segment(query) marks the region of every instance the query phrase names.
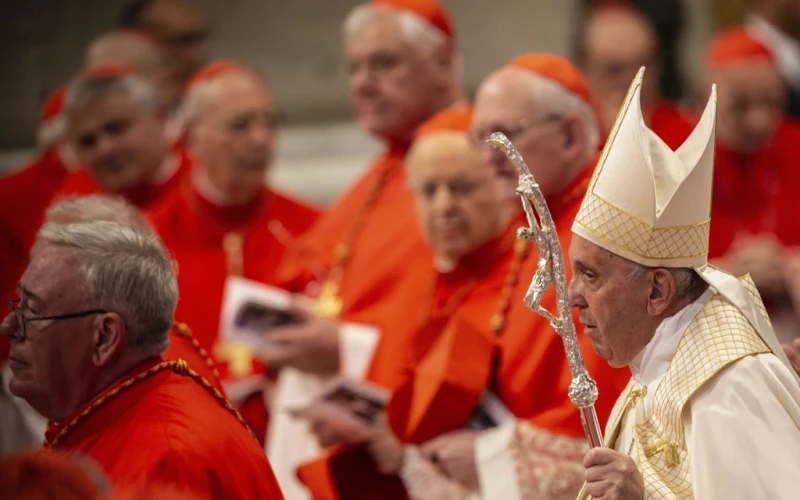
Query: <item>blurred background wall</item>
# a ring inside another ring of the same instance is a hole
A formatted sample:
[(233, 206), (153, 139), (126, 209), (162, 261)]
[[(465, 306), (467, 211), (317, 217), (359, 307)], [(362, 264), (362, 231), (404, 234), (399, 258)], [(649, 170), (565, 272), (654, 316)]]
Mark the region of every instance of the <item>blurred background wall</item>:
[[(204, 0), (213, 24), (212, 46), (215, 58), (237, 58), (256, 67), (268, 82), (289, 122), (283, 133), (278, 157), (271, 175), (275, 183), (291, 191), (324, 202), (331, 200), (362, 168), (379, 146), (362, 134), (350, 119), (346, 94), (346, 69), (341, 54), (340, 24), (359, 0)], [(31, 152), (39, 106), (49, 91), (68, 80), (81, 63), (84, 47), (98, 33), (114, 28), (123, 0), (1, 0), (0, 5), (0, 145), (0, 169), (11, 167)], [(548, 51), (569, 55), (584, 0), (443, 0), (453, 15), (464, 60), (464, 77), (470, 95), (487, 73), (515, 55), (528, 51)], [(682, 3), (684, 28), (679, 45), (679, 66), (684, 86), (690, 92), (699, 75), (703, 47), (717, 22), (714, 11), (728, 12), (722, 0), (676, 0)]]

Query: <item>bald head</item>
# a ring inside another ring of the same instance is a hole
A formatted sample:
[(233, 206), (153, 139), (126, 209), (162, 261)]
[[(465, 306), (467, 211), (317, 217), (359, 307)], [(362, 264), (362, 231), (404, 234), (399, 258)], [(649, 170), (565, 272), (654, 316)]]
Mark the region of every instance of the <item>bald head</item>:
[(258, 194), (264, 183), (266, 172), (273, 156), (279, 119), (273, 100), (265, 84), (255, 72), (243, 67), (238, 67), (210, 77), (194, 84), (187, 93), (185, 101), (190, 147), (213, 186), (231, 202), (247, 202)]
[(498, 176), (505, 180), (507, 201), (516, 202), (514, 191), (518, 174), (515, 168), (503, 153), (485, 144), (485, 140), (492, 132), (502, 132), (513, 142), (539, 183), (546, 197), (555, 195), (583, 170), (596, 151), (598, 140), (598, 133), (595, 115), (590, 105), (555, 81), (532, 71), (516, 67), (504, 66), (491, 74), (481, 83), (476, 96), (472, 133), (481, 146), (484, 160)]
[(157, 88), (162, 106), (166, 108), (172, 105), (177, 101), (180, 92), (175, 85), (171, 76), (166, 55), (156, 40), (148, 38), (146, 34), (133, 31), (120, 30), (104, 34), (93, 40), (87, 49), (85, 56), (85, 68), (93, 68), (103, 66), (124, 66)]
[(591, 11), (587, 17), (583, 27), (580, 55), (581, 65), (601, 114), (601, 120), (605, 129), (609, 129), (614, 121), (632, 80), (641, 66), (648, 67), (648, 76), (643, 83), (641, 98), (643, 108), (648, 109), (658, 97), (658, 74), (657, 41), (654, 29), (647, 19), (636, 10), (619, 8), (605, 8)]
[(440, 262), (455, 262), (468, 253), (475, 250), (501, 233), (508, 224), (510, 211), (500, 196), (495, 178), (480, 158), (480, 154), (465, 132), (437, 131), (421, 137), (416, 140), (408, 155), (409, 182), (415, 197), (420, 226), (429, 244), (435, 251)]

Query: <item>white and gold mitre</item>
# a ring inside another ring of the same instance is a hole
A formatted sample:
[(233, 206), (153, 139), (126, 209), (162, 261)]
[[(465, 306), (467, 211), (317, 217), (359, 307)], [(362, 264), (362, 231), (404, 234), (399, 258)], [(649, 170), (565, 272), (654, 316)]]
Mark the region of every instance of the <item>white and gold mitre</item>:
[(615, 254), (649, 267), (699, 267), (707, 262), (714, 155), (716, 104), (716, 88), (712, 87), (711, 95), (701, 119), (692, 133), (678, 150), (674, 151), (646, 126), (641, 112), (640, 97), (644, 68), (641, 68), (632, 83), (594, 172), (591, 182), (572, 228), (574, 233)]

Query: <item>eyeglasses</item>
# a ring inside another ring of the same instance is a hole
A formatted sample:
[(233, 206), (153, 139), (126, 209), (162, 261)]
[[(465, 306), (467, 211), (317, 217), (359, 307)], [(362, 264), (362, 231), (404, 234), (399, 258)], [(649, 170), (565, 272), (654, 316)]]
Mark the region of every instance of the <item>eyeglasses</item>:
[(106, 310), (98, 309), (89, 310), (81, 312), (59, 315), (47, 316), (25, 317), (18, 305), (20, 299), (11, 299), (9, 296), (8, 303), (10, 311), (15, 317), (19, 331), (21, 334), (19, 340), (24, 341), (27, 337), (26, 324), (33, 321), (54, 320), (60, 320), (78, 318), (96, 314), (104, 314), (110, 312)]
[(559, 114), (549, 114), (540, 120), (536, 121), (523, 122), (515, 127), (495, 127), (491, 129), (475, 129), (470, 132), (470, 139), (477, 145), (484, 145), (491, 135), (496, 132), (502, 132), (512, 143), (516, 139), (523, 133), (535, 127), (560, 121), (563, 117)]

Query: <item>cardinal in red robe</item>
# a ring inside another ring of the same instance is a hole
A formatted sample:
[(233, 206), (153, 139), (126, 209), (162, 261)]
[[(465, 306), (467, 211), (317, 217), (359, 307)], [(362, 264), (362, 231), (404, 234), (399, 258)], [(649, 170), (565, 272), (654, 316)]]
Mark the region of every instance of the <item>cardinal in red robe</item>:
[[(188, 144), (196, 163), (194, 172), (151, 212), (153, 225), (175, 257), (179, 268), (178, 282), (181, 293), (176, 316), (190, 325), (197, 340), (219, 363), (223, 378), (233, 383), (264, 374), (264, 367), (254, 359), (245, 363), (245, 371), (233, 355), (238, 352), (228, 344), (217, 345), (220, 328), (220, 317), (226, 280), (230, 276), (238, 276), (273, 285), (287, 245), (303, 233), (314, 221), (319, 213), (316, 208), (266, 186), (264, 180), (273, 155), (278, 123), (273, 101), (262, 81), (252, 70), (233, 62), (217, 62), (201, 70), (189, 86), (186, 97)], [(248, 393), (255, 393), (249, 419), (262, 439), (266, 430), (266, 415), (259, 383), (255, 383)]]
[[(460, 405), (470, 412), (488, 383), (493, 359), (493, 346), (496, 336), (504, 327), (509, 298), (521, 264), (527, 253), (527, 245), (516, 240), (516, 229), (521, 221), (501, 196), (492, 172), (483, 162), (479, 152), (467, 133), (471, 124), (471, 107), (464, 104), (440, 112), (419, 128), (407, 162), (410, 183), (416, 202), (416, 214), (434, 258), (424, 253), (408, 262), (406, 277), (397, 285), (400, 289), (367, 371), (366, 380), (391, 392), (399, 386), (440, 336), (447, 335), (458, 339), (462, 359), (470, 359), (473, 393)], [(330, 459), (310, 463), (300, 468), (300, 474), (318, 498), (323, 488), (336, 488), (338, 497), (347, 498), (392, 495), (386, 490), (393, 489), (402, 494), (398, 481), (373, 472), (374, 483), (368, 482), (369, 470), (362, 470), (363, 481), (348, 484), (344, 471), (334, 464), (342, 459), (334, 455), (342, 452), (352, 454), (359, 452), (347, 446), (329, 451)], [(317, 484), (317, 471), (326, 469), (335, 486)], [(343, 488), (356, 487), (357, 491)]]
[[(12, 339), (10, 392), (28, 402), (36, 411), (53, 422), (45, 435), (47, 448), (86, 455), (99, 465), (115, 488), (163, 485), (186, 490), (189, 494), (208, 499), (249, 498), (278, 499), (282, 497), (261, 447), (231, 403), (185, 361), (163, 359), (178, 293), (174, 267), (159, 239), (126, 226), (104, 220), (65, 225), (47, 224), (39, 233), (31, 255), (31, 261), (20, 281), (20, 299), (0, 326), (0, 332)], [(96, 279), (99, 263), (88, 259), (100, 252), (106, 260), (129, 265), (100, 267), (106, 280)], [(45, 323), (32, 320), (31, 309), (63, 313)], [(148, 297), (153, 299), (146, 312), (135, 306)], [(97, 290), (98, 297), (83, 290)], [(81, 241), (79, 247), (67, 242)]]
[(641, 66), (647, 66), (649, 78), (644, 82), (641, 94), (643, 113), (647, 124), (671, 149), (677, 149), (691, 133), (696, 120), (690, 110), (684, 109), (678, 104), (662, 98), (658, 89), (660, 68), (658, 43), (654, 27), (644, 14), (629, 2), (607, 2), (589, 10), (583, 22), (579, 50), (580, 65), (585, 74), (595, 100), (601, 122), (602, 137), (607, 136), (615, 120), (631, 80)]

